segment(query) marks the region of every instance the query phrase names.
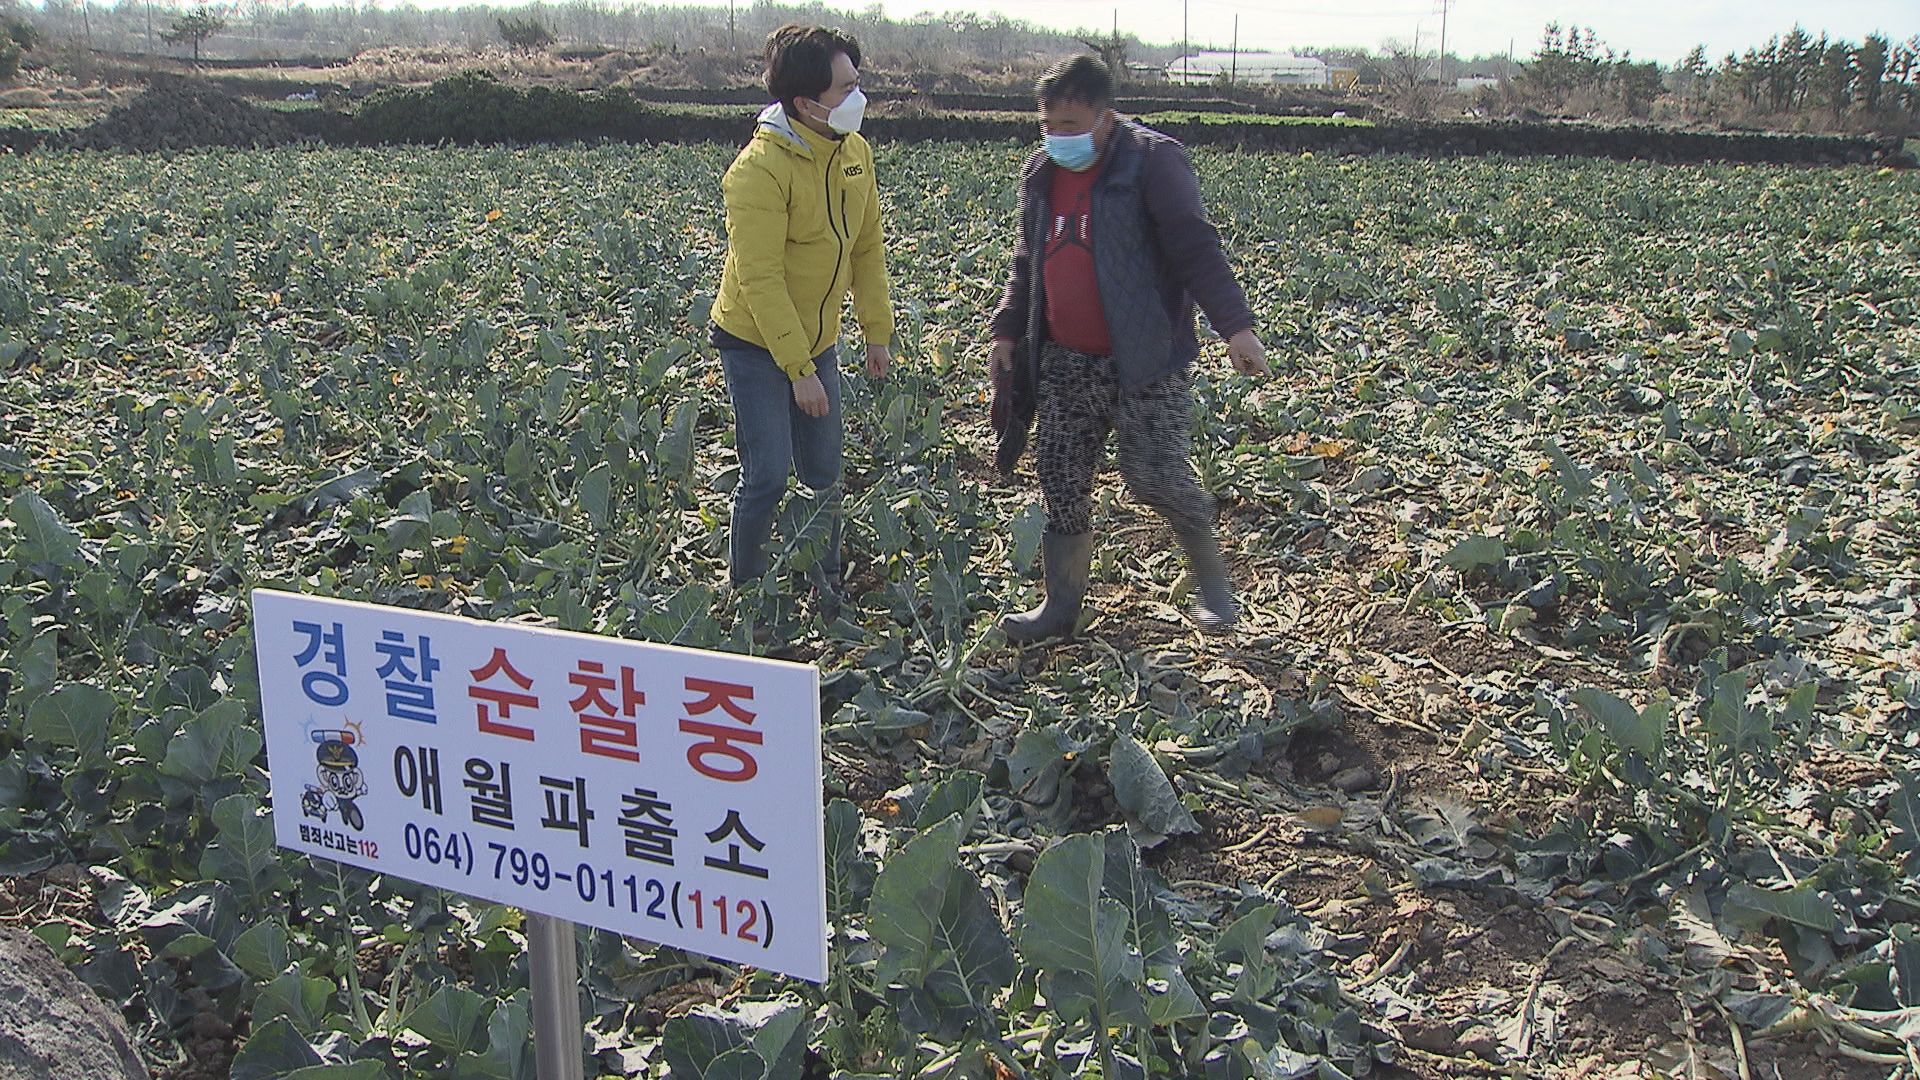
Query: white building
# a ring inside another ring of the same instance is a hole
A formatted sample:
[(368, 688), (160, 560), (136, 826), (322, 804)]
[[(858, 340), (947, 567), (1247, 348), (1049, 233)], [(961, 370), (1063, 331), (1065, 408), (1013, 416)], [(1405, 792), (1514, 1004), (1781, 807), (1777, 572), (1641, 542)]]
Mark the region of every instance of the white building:
[(1167, 66), (1167, 81), (1177, 85), (1207, 85), (1231, 77), (1235, 82), (1252, 85), (1279, 85), (1325, 87), (1329, 85), (1329, 66), (1320, 59), (1273, 52), (1247, 52), (1203, 51), (1171, 61)]

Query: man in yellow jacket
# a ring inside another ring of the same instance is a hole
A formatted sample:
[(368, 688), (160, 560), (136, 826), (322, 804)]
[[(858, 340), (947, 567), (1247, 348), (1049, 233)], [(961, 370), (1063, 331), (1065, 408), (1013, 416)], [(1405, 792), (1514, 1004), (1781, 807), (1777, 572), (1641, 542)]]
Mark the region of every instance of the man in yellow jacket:
[(826, 549), (807, 571), (828, 612), (838, 605), (840, 568), (840, 486), (843, 436), (837, 350), (844, 301), (851, 289), (869, 376), (884, 376), (894, 331), (871, 146), (858, 133), (866, 100), (859, 87), (860, 48), (853, 38), (833, 29), (789, 24), (770, 34), (766, 45), (767, 87), (776, 102), (760, 113), (754, 135), (725, 174), (723, 185), (728, 247), (712, 330), (735, 415), (735, 444), (742, 472), (734, 493), (729, 549), (729, 574), (735, 586), (760, 579), (772, 569), (766, 550), (776, 512), (792, 472), (814, 493), (829, 521)]

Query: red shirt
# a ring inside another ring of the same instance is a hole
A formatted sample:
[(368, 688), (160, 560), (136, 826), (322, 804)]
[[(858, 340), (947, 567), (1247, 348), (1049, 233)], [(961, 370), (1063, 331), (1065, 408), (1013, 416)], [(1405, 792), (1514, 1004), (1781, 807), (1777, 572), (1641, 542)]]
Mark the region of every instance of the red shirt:
[(1096, 278), (1091, 235), (1091, 194), (1101, 168), (1077, 172), (1054, 166), (1049, 201), (1051, 215), (1044, 243), (1043, 271), (1048, 332), (1052, 340), (1069, 349), (1089, 355), (1102, 356), (1111, 355), (1111, 341)]

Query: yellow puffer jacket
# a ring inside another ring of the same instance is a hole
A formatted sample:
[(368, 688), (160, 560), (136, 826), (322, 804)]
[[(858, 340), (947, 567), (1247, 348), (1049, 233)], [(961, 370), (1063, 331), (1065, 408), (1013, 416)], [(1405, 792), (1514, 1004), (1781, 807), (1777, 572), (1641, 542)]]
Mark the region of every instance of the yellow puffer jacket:
[(812, 359), (839, 339), (843, 303), (851, 287), (856, 318), (868, 344), (891, 345), (894, 327), (883, 248), (880, 207), (870, 145), (857, 133), (835, 141), (789, 119), (777, 102), (761, 113), (754, 135), (726, 172), (723, 182), (728, 247), (719, 294), (711, 314), (716, 324), (728, 333), (768, 349), (781, 369), (796, 381), (815, 372)]

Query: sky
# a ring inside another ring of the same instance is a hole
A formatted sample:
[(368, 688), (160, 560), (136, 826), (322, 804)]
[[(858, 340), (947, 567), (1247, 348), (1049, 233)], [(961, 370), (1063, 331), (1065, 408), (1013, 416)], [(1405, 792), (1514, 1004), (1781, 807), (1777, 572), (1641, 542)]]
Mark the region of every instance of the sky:
[(1444, 2), (1450, 9), (1446, 20), (1447, 52), (1459, 56), (1504, 53), (1511, 47), (1522, 58), (1532, 54), (1548, 22), (1594, 28), (1603, 44), (1643, 60), (1678, 61), (1696, 44), (1706, 44), (1709, 61), (1759, 45), (1799, 24), (1810, 32), (1857, 42), (1877, 30), (1898, 41), (1920, 34), (1920, 0), (1710, 0), (1620, 0), (1598, 4), (1496, 0), (1184, 0), (885, 0), (880, 4), (891, 18), (909, 18), (926, 10), (1000, 13), (1046, 27), (1111, 30), (1117, 15), (1121, 31), (1155, 44), (1181, 42), (1184, 8), (1189, 41), (1229, 47), (1237, 15), (1240, 48), (1280, 50), (1357, 44), (1375, 50), (1389, 37), (1428, 51), (1438, 49)]

